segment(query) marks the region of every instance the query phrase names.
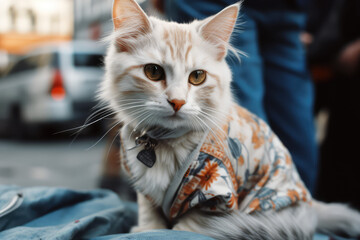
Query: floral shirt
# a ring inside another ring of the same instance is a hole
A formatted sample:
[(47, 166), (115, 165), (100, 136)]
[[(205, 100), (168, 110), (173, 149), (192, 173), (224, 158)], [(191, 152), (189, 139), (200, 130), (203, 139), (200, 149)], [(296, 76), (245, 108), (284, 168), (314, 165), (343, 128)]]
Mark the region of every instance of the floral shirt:
[(250, 213), (269, 210), (279, 210), (300, 201), (311, 202), (311, 195), (304, 186), (292, 161), (288, 151), (266, 123), (241, 107), (236, 106), (232, 110), (227, 122), (221, 130), (210, 132), (201, 147), (197, 159), (192, 162), (181, 182), (170, 208), (169, 218), (173, 219), (183, 214), (194, 207), (207, 211), (231, 211), (237, 209), (243, 212)]

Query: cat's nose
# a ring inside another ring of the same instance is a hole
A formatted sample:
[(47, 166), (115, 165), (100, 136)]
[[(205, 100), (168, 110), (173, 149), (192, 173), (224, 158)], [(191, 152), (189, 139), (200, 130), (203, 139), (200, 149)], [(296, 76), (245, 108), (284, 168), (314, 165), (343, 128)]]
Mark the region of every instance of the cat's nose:
[(175, 112), (179, 111), (182, 106), (186, 103), (185, 100), (173, 99), (172, 100), (168, 100), (168, 102), (173, 108)]

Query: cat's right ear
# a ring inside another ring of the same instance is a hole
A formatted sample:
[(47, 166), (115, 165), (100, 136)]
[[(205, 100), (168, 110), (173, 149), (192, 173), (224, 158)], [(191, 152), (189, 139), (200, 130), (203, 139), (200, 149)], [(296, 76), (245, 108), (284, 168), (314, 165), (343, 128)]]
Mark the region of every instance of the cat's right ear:
[(151, 29), (151, 25), (149, 20), (146, 14), (136, 2), (135, 0), (114, 0), (113, 3), (112, 16), (113, 20), (114, 30), (117, 31), (116, 43), (119, 51), (124, 51), (126, 52), (131, 51), (132, 47), (131, 43), (138, 38), (149, 33)]
[(222, 60), (226, 56), (228, 43), (235, 26), (239, 10), (242, 2), (237, 3), (229, 6), (217, 14), (213, 16), (209, 17), (203, 21), (203, 25), (201, 27), (200, 32), (203, 38), (216, 46), (218, 50), (217, 57), (218, 60)]

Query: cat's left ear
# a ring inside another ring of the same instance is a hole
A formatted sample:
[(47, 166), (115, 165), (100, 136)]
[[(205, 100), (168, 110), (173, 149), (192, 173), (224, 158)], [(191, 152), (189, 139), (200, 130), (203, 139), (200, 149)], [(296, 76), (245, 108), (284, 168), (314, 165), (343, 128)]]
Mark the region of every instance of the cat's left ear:
[(204, 39), (215, 45), (218, 49), (218, 53), (217, 58), (220, 61), (226, 56), (228, 43), (235, 26), (239, 10), (240, 10), (241, 2), (236, 3), (227, 7), (217, 14), (213, 16), (206, 18), (208, 19), (203, 20), (203, 24), (200, 28), (200, 33)]
[(146, 14), (136, 2), (135, 0), (114, 0), (113, 3), (112, 15), (114, 28), (121, 35), (118, 35), (117, 42), (118, 48), (122, 51), (129, 51), (131, 47), (131, 40), (136, 39), (144, 35), (145, 35), (151, 31), (151, 25), (149, 20)]

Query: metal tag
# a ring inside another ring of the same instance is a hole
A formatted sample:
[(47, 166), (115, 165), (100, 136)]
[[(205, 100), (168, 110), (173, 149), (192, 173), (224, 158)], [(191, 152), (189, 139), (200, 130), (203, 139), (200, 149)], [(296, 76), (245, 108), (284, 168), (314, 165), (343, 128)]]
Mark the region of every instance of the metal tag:
[(150, 149), (145, 149), (139, 152), (137, 156), (137, 159), (141, 162), (146, 166), (150, 168), (155, 164), (156, 160), (156, 156), (154, 148), (148, 148)]

